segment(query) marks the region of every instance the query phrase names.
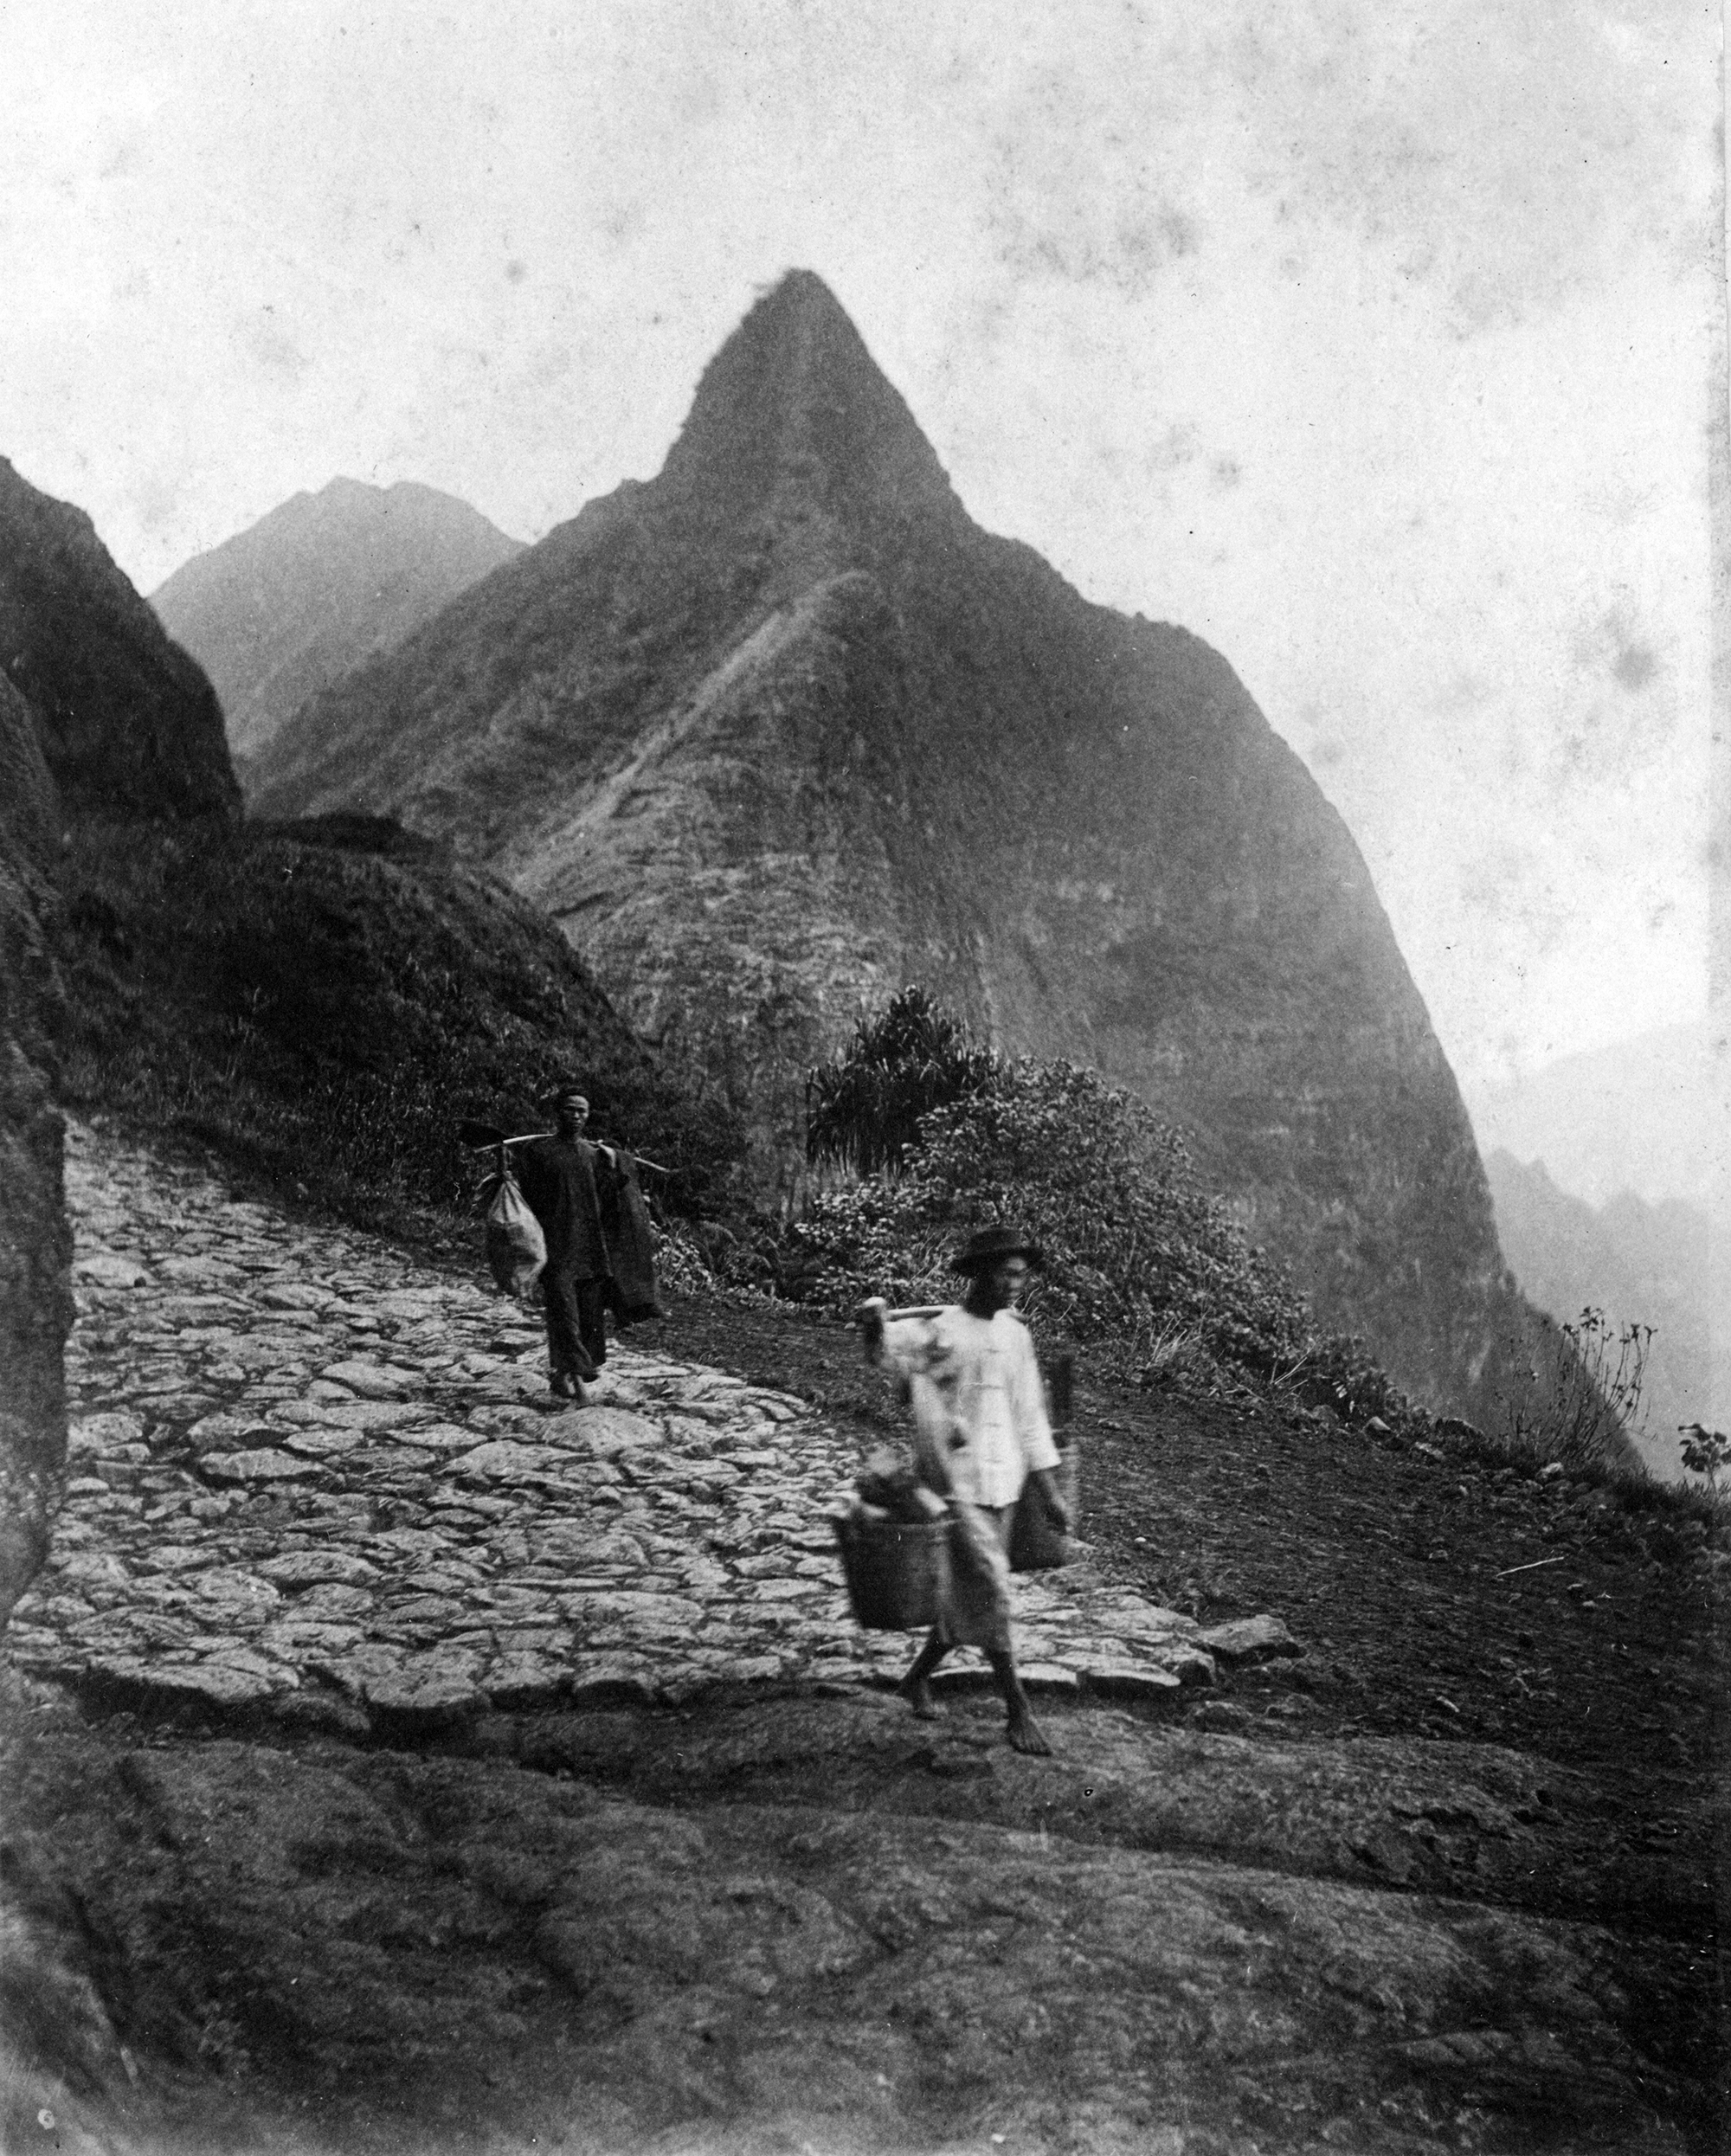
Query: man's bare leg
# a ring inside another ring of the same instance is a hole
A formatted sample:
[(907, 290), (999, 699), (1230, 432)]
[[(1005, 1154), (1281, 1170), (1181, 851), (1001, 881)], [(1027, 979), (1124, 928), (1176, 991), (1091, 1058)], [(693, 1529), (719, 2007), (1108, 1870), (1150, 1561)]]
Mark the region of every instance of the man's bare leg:
[(940, 1710), (931, 1693), (929, 1678), (948, 1652), (948, 1647), (935, 1629), (929, 1636), (911, 1668), (898, 1685), (898, 1691), (909, 1702), (915, 1717), (929, 1721), (939, 1719)]
[(1007, 1709), (1007, 1741), (1017, 1752), (1032, 1756), (1050, 1756), (1052, 1747), (1032, 1715), (1010, 1651), (990, 1648), (987, 1651), (999, 1689)]

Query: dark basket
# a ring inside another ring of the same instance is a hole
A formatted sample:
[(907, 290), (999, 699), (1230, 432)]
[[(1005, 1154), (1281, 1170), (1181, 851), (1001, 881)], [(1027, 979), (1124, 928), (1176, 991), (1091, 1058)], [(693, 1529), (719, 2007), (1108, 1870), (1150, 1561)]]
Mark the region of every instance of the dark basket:
[(950, 1578), (948, 1519), (917, 1524), (848, 1515), (833, 1517), (851, 1605), (858, 1624), (867, 1629), (910, 1630), (928, 1627), (936, 1621), (949, 1598)]
[(1070, 1512), (1070, 1533), (1060, 1534), (1051, 1522), (1042, 1496), (1031, 1479), (1026, 1483), (1012, 1516), (1008, 1554), (1011, 1571), (1018, 1573), (1058, 1568), (1074, 1561), (1075, 1548), (1072, 1538), (1079, 1521), (1079, 1457), (1076, 1443), (1062, 1432), (1057, 1433), (1061, 1457), (1058, 1475)]

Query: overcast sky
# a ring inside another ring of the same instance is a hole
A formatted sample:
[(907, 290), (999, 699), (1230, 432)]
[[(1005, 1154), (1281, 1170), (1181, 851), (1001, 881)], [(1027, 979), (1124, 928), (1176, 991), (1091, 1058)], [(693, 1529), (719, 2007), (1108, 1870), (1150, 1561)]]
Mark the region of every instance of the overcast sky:
[(705, 361), (763, 286), (795, 264), (824, 276), (913, 410), (977, 520), (1037, 546), (1091, 598), (1187, 625), (1219, 648), (1350, 823), (1469, 1098), (1550, 1059), (1705, 1010), (1708, 434), (1719, 351), (1718, 10), (1690, 0), (1424, 0), (918, 3), (915, 0), (512, 0), (66, 4), (0, 0), (0, 448), (35, 485), (80, 504), (140, 588), (333, 474), (444, 486), (531, 540), (621, 479), (657, 470)]

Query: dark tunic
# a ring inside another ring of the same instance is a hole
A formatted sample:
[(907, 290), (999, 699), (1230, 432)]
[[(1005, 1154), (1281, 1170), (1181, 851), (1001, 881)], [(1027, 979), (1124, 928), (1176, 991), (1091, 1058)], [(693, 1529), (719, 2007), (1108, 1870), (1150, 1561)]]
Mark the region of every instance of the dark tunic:
[(597, 1178), (608, 1248), (611, 1305), (621, 1324), (663, 1316), (654, 1274), (653, 1235), (647, 1209), (638, 1181), (635, 1159), (625, 1148), (614, 1148), (610, 1171), (605, 1152), (597, 1166)]
[(523, 1194), (542, 1226), (548, 1249), (547, 1270), (575, 1281), (607, 1278), (609, 1266), (595, 1177), (595, 1148), (584, 1139), (569, 1142), (555, 1136), (512, 1149)]

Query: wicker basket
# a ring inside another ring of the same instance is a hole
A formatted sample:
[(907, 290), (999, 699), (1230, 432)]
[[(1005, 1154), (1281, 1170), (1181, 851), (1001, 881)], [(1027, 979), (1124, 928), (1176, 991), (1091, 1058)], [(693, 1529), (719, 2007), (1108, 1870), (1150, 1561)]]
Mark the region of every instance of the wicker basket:
[(855, 1620), (865, 1629), (919, 1630), (936, 1622), (948, 1599), (950, 1581), (948, 1520), (916, 1524), (847, 1515), (832, 1517)]

